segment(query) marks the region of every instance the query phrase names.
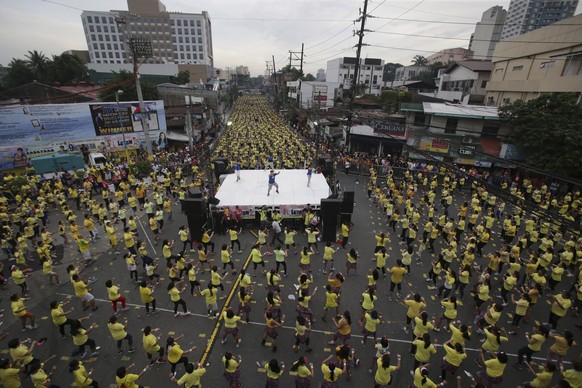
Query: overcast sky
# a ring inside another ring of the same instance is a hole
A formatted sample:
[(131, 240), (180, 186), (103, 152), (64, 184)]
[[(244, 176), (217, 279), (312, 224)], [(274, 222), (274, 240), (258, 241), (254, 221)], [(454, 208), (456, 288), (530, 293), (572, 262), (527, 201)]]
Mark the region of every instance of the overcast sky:
[[(212, 22), (215, 67), (221, 68), (247, 65), (253, 77), (265, 73), (265, 62), (275, 56), (277, 70), (289, 63), (289, 51), (301, 51), (301, 44), (305, 43), (305, 72), (315, 73), (320, 67), (325, 69), (327, 60), (343, 56), (355, 56), (356, 37), (352, 32), (360, 27), (353, 21), (358, 18), (358, 9), (363, 7), (363, 0), (164, 0), (167, 10), (173, 12), (193, 12), (208, 11)], [(365, 28), (376, 32), (367, 32), (363, 42), (370, 45), (362, 49), (362, 57), (382, 58), (387, 62), (396, 62), (408, 65), (416, 54), (427, 56), (444, 48), (468, 47), (469, 38), (484, 11), (493, 6), (500, 5), (507, 9), (510, 1), (468, 0), (449, 1), (437, 0), (411, 0), (395, 1), (369, 0), (368, 11), (374, 18), (369, 18)], [(40, 0), (5, 1), (0, 20), (0, 35), (2, 39), (0, 54), (0, 64), (7, 65), (13, 57), (22, 58), (28, 50), (40, 50), (48, 56), (70, 49), (87, 49), (80, 16), (81, 10), (108, 11), (112, 9), (127, 9), (126, 0), (57, 0), (53, 2)], [(423, 37), (408, 36), (403, 34), (423, 35)]]

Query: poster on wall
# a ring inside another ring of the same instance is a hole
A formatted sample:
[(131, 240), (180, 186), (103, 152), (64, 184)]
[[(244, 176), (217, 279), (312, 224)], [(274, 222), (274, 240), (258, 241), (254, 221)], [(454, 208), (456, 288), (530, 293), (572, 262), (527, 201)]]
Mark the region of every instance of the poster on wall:
[(440, 138), (422, 137), (419, 145), (419, 149), (423, 151), (427, 151), (439, 153), (448, 153), (450, 144), (449, 140)]
[[(0, 107), (0, 170), (4, 170), (26, 166), (30, 158), (58, 153), (78, 151), (83, 143), (91, 151), (124, 147), (123, 137), (125, 133), (125, 144), (134, 147), (143, 145), (145, 139), (141, 121), (142, 113), (139, 107), (139, 102), (110, 103), (44, 104), (40, 105), (24, 105)], [(146, 101), (144, 116), (149, 125), (151, 141), (157, 144), (159, 139), (165, 140), (166, 124), (163, 100)]]

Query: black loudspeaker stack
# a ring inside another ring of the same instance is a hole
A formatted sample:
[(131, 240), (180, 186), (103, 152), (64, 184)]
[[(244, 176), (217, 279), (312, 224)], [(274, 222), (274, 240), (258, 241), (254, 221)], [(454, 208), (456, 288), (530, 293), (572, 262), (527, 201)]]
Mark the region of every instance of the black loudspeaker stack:
[(202, 198), (189, 198), (182, 201), (182, 208), (187, 217), (188, 222), (188, 226), (190, 230), (190, 238), (194, 241), (200, 242), (202, 238), (202, 233), (207, 224), (207, 212), (206, 201)]
[(352, 187), (346, 187), (343, 193), (342, 213), (346, 213), (351, 214), (353, 213), (355, 194), (354, 188)]
[(342, 209), (342, 200), (338, 199), (321, 199), (321, 205), (320, 212), (322, 224), (322, 241), (327, 242), (336, 242), (336, 233), (338, 226), (338, 219), (341, 213)]
[(220, 175), (227, 173), (227, 171), (229, 167), (229, 160), (226, 158), (218, 158), (214, 159), (214, 169), (215, 175), (217, 182), (219, 179)]

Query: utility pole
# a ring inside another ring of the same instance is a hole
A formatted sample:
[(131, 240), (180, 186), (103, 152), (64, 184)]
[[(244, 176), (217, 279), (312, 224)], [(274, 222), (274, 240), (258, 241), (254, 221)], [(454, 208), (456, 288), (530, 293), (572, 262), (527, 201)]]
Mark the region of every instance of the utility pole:
[[(190, 93), (188, 96), (187, 114), (186, 121), (187, 132), (191, 153), (193, 150), (193, 138), (192, 117), (192, 99)], [(203, 131), (205, 131), (205, 126), (203, 126)], [(203, 114), (204, 116), (204, 111)]]
[(300, 73), (303, 74), (303, 64), (304, 60), (303, 62), (304, 54), (304, 43), (302, 43), (301, 53), (300, 66)]
[(357, 89), (359, 78), (360, 63), (361, 53), (361, 49), (363, 45), (363, 39), (367, 14), (368, 0), (364, 0), (364, 6), (363, 11), (360, 17), (361, 24), (359, 32), (355, 32), (359, 36), (358, 45), (357, 43), (356, 61), (353, 80), (351, 88), (351, 92), (350, 101), (348, 109), (348, 120), (346, 134), (346, 147), (349, 152), (350, 135), (352, 120), (352, 112), (355, 94)]
[[(299, 61), (300, 65), (300, 74), (302, 75), (303, 70), (304, 44), (302, 44), (302, 48), (301, 51), (289, 51), (289, 68), (291, 71), (292, 63), (295, 62)], [(301, 80), (299, 77), (298, 81), (297, 92), (297, 106), (299, 107), (301, 104)]]

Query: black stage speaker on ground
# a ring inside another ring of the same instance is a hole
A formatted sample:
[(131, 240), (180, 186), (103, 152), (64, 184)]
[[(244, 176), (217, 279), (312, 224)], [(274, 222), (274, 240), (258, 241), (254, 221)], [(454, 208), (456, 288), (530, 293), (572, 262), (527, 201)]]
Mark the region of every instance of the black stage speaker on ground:
[(336, 216), (342, 211), (342, 199), (321, 199), (320, 212), (321, 218)]
[(206, 201), (201, 198), (192, 198), (190, 199), (186, 199), (182, 201), (182, 208), (187, 217), (188, 222), (188, 226), (190, 230), (190, 237), (192, 241), (200, 242), (202, 238), (202, 233), (207, 224), (207, 212)]
[(202, 192), (199, 189), (195, 188), (192, 188), (188, 190), (188, 198), (195, 199), (200, 199), (204, 196), (202, 196)]
[(343, 194), (342, 213), (347, 213), (351, 214), (353, 213), (354, 203), (355, 194), (354, 189), (353, 187), (346, 187)]
[(351, 224), (351, 218), (352, 214), (348, 213), (342, 213), (341, 216), (341, 223), (344, 224), (348, 225)]
[(323, 242), (336, 242), (336, 233), (338, 226), (338, 216), (341, 214), (342, 200), (338, 199), (321, 199), (320, 213), (322, 222), (322, 233), (321, 237)]
[(334, 175), (333, 174), (333, 161), (329, 156), (325, 156), (320, 158), (319, 158), (317, 162), (318, 166), (321, 168), (321, 172), (326, 176)]

